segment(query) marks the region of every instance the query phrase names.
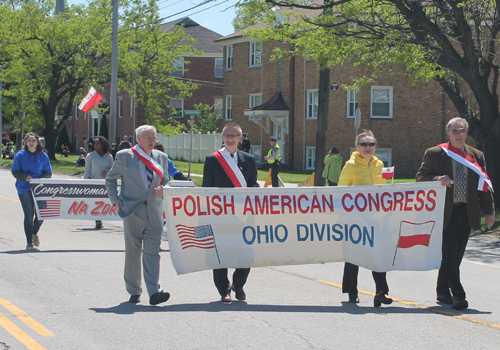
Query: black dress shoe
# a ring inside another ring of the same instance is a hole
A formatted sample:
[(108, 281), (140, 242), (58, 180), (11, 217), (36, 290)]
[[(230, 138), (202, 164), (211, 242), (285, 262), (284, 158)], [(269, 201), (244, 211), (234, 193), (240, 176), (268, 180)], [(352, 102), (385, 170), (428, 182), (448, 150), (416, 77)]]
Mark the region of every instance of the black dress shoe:
[(452, 306), (453, 309), (461, 310), (469, 308), (468, 307), (468, 303), (464, 296), (460, 298), (458, 297), (453, 297), (453, 301)]
[(242, 288), (235, 289), (234, 285), (232, 285), (231, 288), (234, 292), (235, 290), (235, 295), (236, 299), (242, 301), (246, 300), (246, 294)]
[(352, 303), (359, 303), (360, 299), (359, 301), (358, 293), (349, 293), (349, 302)]
[(437, 300), (438, 302), (443, 304), (452, 305), (453, 303), (453, 299), (451, 295), (441, 294), (438, 293), (437, 296)]
[(131, 295), (129, 299), (129, 303), (130, 302), (135, 304), (140, 302), (140, 295)]
[(167, 292), (161, 291), (163, 292), (154, 293), (150, 298), (150, 305), (156, 305), (165, 302), (169, 299), (170, 295), (168, 292)]
[(384, 292), (380, 292), (376, 294), (374, 298), (374, 307), (380, 307), (382, 303), (388, 305), (392, 303), (394, 301), (390, 298), (386, 297), (385, 293)]

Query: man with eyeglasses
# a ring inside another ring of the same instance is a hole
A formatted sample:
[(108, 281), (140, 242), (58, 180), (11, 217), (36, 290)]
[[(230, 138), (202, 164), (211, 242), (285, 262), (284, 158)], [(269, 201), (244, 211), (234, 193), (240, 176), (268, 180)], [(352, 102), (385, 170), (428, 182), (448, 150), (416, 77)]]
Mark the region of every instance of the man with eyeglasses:
[[(168, 181), (168, 158), (166, 154), (154, 149), (156, 138), (156, 129), (149, 125), (142, 125), (136, 129), (137, 145), (129, 149), (124, 149), (116, 154), (116, 159), (105, 180), (108, 195), (112, 203), (118, 207), (118, 215), (123, 218), (125, 247), (125, 259), (124, 278), (127, 291), (130, 295), (129, 301), (135, 304), (139, 302), (142, 291), (141, 284), (141, 256), (143, 274), (149, 297), (149, 304), (154, 305), (167, 301), (170, 296), (169, 292), (164, 292), (159, 282), (161, 236), (163, 231), (163, 187)], [(121, 187), (119, 195), (117, 180), (121, 178)]]
[[(217, 187), (222, 188), (245, 187), (259, 187), (257, 180), (257, 170), (254, 157), (248, 153), (237, 150), (239, 142), (242, 140), (242, 129), (237, 123), (231, 122), (225, 125), (222, 132), (223, 148), (206, 157), (204, 168), (202, 187)], [(232, 278), (233, 280), (232, 284), (228, 281), (228, 268), (222, 268), (213, 270), (213, 276), (215, 285), (221, 297), (221, 302), (231, 302), (231, 288), (235, 293), (236, 300), (246, 300), (246, 295), (243, 288), (251, 268), (236, 268)]]
[(439, 270), (437, 284), (437, 302), (444, 304), (450, 304), (453, 308), (459, 310), (469, 308), (465, 292), (460, 280), (460, 266), (466, 247), (471, 229), (480, 230), (481, 213), (480, 208), (484, 213), (487, 227), (491, 228), (495, 220), (494, 215), (494, 206), (491, 182), (487, 176), (484, 156), (482, 152), (470, 146), (465, 144), (469, 125), (464, 118), (453, 118), (448, 122), (446, 129), (450, 142), (426, 149), (421, 166), (416, 175), (416, 181), (440, 181), (442, 186), (447, 186), (444, 214), (441, 266)]

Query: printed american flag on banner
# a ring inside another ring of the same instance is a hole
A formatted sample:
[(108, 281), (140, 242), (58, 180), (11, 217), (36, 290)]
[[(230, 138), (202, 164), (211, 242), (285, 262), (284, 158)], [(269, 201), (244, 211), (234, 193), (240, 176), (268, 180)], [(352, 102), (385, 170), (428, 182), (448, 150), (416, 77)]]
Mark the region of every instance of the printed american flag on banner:
[(210, 249), (215, 248), (214, 236), (211, 225), (205, 225), (193, 227), (188, 226), (179, 224), (176, 227), (181, 244), (183, 250), (191, 247), (203, 249)]
[(41, 219), (51, 217), (59, 217), (60, 215), (61, 201), (59, 200), (38, 200), (37, 203), (39, 211), (40, 217)]

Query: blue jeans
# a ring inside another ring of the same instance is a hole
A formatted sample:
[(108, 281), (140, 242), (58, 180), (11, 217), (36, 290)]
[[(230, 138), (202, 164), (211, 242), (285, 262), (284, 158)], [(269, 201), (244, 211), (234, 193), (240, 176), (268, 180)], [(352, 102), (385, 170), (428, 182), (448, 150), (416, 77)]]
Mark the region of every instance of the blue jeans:
[(32, 196), (31, 191), (24, 193), (19, 195), (19, 197), (23, 210), (25, 216), (24, 221), (24, 228), (27, 241), (28, 245), (32, 243), (32, 236), (37, 234), (44, 220), (38, 220), (37, 216), (36, 216), (34, 204)]

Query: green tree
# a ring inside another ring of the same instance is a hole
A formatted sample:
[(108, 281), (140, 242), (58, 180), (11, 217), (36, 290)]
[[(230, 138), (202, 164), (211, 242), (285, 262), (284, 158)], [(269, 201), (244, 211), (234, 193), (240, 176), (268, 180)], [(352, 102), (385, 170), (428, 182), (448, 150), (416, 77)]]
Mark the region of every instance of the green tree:
[[(280, 25), (253, 32), (250, 36), (261, 39), (285, 42), (291, 46), (289, 52), (277, 52), (277, 55), (294, 54), (304, 55), (319, 63), (326, 61), (328, 65), (341, 65), (347, 60), (352, 64), (365, 66), (368, 73), (355, 79), (353, 83), (359, 86), (370, 81), (380, 72), (389, 70), (406, 76), (419, 83), (435, 79), (451, 99), (461, 116), (469, 121), (471, 135), (478, 146), (485, 154), (488, 165), (488, 172), (496, 189), (500, 186), (500, 130), (498, 87), (499, 69), (497, 55), (497, 45), (500, 26), (500, 0), (449, 1), (397, 0), (378, 1), (366, 0), (343, 0), (327, 2), (324, 6), (318, 2), (304, 5), (295, 1), (285, 1), (266, 0), (266, 2), (284, 9), (279, 14), (287, 19)], [(285, 15), (287, 9), (306, 9), (310, 16)], [(267, 17), (266, 22), (271, 24), (279, 18)], [(318, 16), (325, 9), (332, 9), (328, 15)], [(316, 10), (318, 15), (311, 16)], [(496, 199), (500, 200), (497, 190)]]
[(195, 109), (201, 111), (201, 115), (197, 115), (193, 125), (193, 131), (197, 133), (200, 132), (205, 135), (207, 132), (214, 133), (217, 129), (217, 121), (221, 118), (215, 112), (220, 105), (215, 105), (211, 106), (206, 104), (199, 103), (194, 105)]
[[(56, 16), (46, 10), (48, 2), (41, 0), (39, 4), (24, 4), (20, 7), (1, 6), (2, 18), (0, 25), (0, 64), (4, 66), (2, 78), (5, 82), (4, 96), (7, 104), (5, 111), (14, 115), (18, 111), (26, 111), (25, 130), (37, 126), (42, 126), (50, 158), (55, 159), (56, 136), (71, 115), (75, 100), (79, 101), (88, 90), (90, 84), (99, 89), (109, 84), (111, 67), (111, 34), (112, 2), (104, 0), (91, 0), (86, 6), (78, 5), (67, 7), (65, 13)], [(188, 96), (196, 86), (187, 84), (170, 76), (175, 59), (193, 50), (190, 46), (178, 45), (179, 41), (187, 39), (181, 29), (168, 33), (162, 33), (159, 29), (159, 20), (155, 0), (131, 0), (120, 2), (120, 10), (118, 88), (132, 94), (143, 107), (147, 123), (155, 125), (160, 131), (168, 134), (179, 128), (174, 122), (166, 123), (161, 114), (167, 109), (170, 96)], [(58, 108), (62, 113), (62, 119), (55, 119)]]

